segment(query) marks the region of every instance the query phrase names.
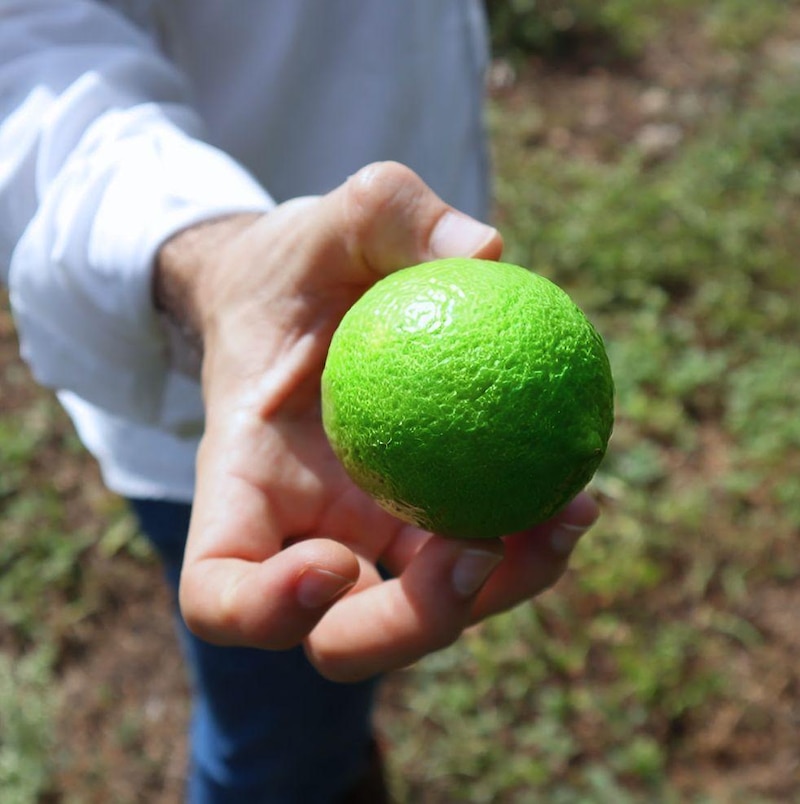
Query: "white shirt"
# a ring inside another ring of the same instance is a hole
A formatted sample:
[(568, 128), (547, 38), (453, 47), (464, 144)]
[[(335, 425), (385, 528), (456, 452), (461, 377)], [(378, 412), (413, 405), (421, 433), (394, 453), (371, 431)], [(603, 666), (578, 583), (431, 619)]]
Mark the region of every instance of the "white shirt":
[(372, 160), (395, 159), (413, 167), (445, 200), (478, 217), (485, 217), (487, 194), (484, 136), (481, 114), (482, 78), (486, 63), (485, 25), (480, 0), (229, 0), (0, 0), (0, 277), (8, 286), (24, 357), (39, 382), (56, 390), (88, 449), (98, 458), (107, 486), (122, 495), (191, 501), (194, 482), (194, 458), (204, 421), (199, 383), (177, 370), (169, 330), (151, 305), (153, 255), (168, 236), (201, 219), (235, 211), (263, 210), (294, 196), (325, 193)]

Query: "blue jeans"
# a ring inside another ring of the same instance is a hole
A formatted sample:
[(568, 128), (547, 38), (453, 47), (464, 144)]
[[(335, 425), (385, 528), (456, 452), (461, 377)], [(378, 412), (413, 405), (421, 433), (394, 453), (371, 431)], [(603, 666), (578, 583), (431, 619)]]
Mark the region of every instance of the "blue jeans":
[[(333, 804), (357, 780), (367, 764), (371, 739), (371, 713), (376, 683), (337, 684), (323, 679), (307, 661), (301, 647), (282, 652), (212, 646), (191, 634), (179, 618), (179, 629), (193, 689), (193, 711), (191, 729), (191, 765), (187, 788), (187, 802), (199, 804)], [(141, 527), (160, 554), (171, 589), (176, 592), (191, 512), (190, 505), (151, 500), (130, 500)]]

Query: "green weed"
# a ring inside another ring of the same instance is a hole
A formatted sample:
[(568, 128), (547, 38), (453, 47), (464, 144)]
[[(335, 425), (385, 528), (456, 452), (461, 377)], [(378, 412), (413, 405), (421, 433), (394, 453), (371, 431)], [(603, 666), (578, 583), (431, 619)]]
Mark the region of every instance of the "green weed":
[(755, 3), (744, 0), (717, 0), (698, 4), (692, 0), (609, 0), (599, 3), (592, 0), (489, 0), (487, 6), (495, 52), (517, 61), (531, 55), (581, 64), (590, 55), (593, 66), (639, 58), (649, 43), (665, 35), (674, 17), (691, 15), (696, 21), (697, 26), (715, 47), (734, 52), (748, 52), (756, 48), (785, 21), (789, 4), (782, 0), (765, 0)]
[[(748, 693), (731, 670), (740, 656), (759, 655), (767, 640), (748, 608), (762, 584), (790, 583), (800, 578), (796, 541), (800, 390), (800, 314), (795, 303), (800, 235), (795, 224), (800, 207), (800, 81), (758, 75), (741, 95), (716, 103), (700, 128), (672, 157), (655, 165), (634, 147), (620, 148), (618, 160), (600, 164), (554, 152), (529, 135), (544, 124), (537, 109), (492, 108), (498, 218), (507, 243), (505, 257), (555, 279), (579, 301), (606, 339), (617, 385), (617, 423), (609, 454), (593, 485), (606, 504), (604, 519), (578, 548), (570, 577), (538, 602), (489, 621), (443, 653), (428, 658), (409, 673), (401, 712), (385, 724), (405, 774), (396, 784), (402, 800), (597, 802), (709, 802), (716, 799), (678, 786), (671, 773), (690, 749), (687, 734), (724, 706), (745, 710)], [(650, 24), (625, 16), (652, 12), (655, 26), (668, 18), (661, 3), (604, 4), (512, 3), (502, 7), (505, 17), (549, 8), (535, 30), (517, 30), (531, 41), (556, 29), (552, 14), (571, 8), (570, 25), (603, 24), (631, 42)], [(779, 4), (752, 4), (738, 19), (741, 3), (730, 1), (693, 8), (718, 48), (753, 48), (778, 23)], [(730, 800), (776, 801), (755, 791), (731, 791)], [(735, 33), (740, 24), (758, 29), (751, 38)]]
[[(28, 804), (49, 799), (65, 752), (58, 747), (59, 667), (75, 627), (103, 604), (86, 573), (92, 550), (108, 557), (122, 551), (143, 560), (149, 556), (125, 509), (109, 496), (92, 501), (79, 476), (87, 462), (53, 397), (43, 394), (31, 405), (0, 416), (0, 792), (2, 804)], [(79, 523), (76, 510), (95, 515)], [(82, 493), (88, 495), (78, 502), (75, 495)]]
[(3, 801), (9, 804), (31, 804), (49, 789), (55, 767), (54, 762), (55, 737), (54, 722), (55, 698), (51, 681), (54, 655), (46, 645), (15, 661), (0, 652), (0, 725), (0, 785)]

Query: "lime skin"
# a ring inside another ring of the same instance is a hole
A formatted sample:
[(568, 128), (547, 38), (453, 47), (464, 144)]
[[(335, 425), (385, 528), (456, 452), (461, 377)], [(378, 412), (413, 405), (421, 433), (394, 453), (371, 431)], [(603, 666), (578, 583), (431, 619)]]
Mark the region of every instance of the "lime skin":
[(599, 334), (566, 293), (549, 280), (515, 265), (474, 259), (454, 258), (425, 263), (389, 275), (370, 288), (345, 315), (332, 339), (322, 379), (322, 417), (329, 442), (353, 481), (397, 517), (443, 536), (462, 538), (492, 538), (529, 528), (552, 517), (588, 483), (603, 458), (613, 426), (614, 387), (607, 355)]

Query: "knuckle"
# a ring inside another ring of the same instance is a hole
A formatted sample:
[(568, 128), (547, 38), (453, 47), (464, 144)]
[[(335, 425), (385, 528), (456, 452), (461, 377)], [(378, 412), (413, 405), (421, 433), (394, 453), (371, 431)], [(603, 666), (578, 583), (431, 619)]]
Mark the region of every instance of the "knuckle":
[(204, 641), (214, 644), (224, 644), (226, 640), (221, 636), (228, 633), (235, 627), (232, 610), (225, 602), (225, 595), (221, 595), (219, 605), (214, 611), (213, 620), (210, 616), (210, 609), (201, 603), (207, 596), (207, 592), (203, 587), (202, 579), (198, 578), (196, 573), (189, 571), (182, 574), (179, 590), (179, 605), (181, 616), (188, 630), (196, 637)]
[(566, 571), (568, 567), (568, 557), (563, 557), (549, 562), (546, 567), (543, 567), (537, 592), (537, 594), (553, 587), (559, 581)]
[(426, 607), (413, 640), (413, 650), (417, 655), (422, 656), (442, 650), (450, 646), (458, 640), (464, 629), (469, 623), (471, 612), (471, 608), (468, 603), (459, 601), (456, 607), (446, 606), (439, 608), (432, 606)]
[(369, 165), (353, 176), (344, 186), (344, 206), (345, 246), (352, 264), (359, 267), (361, 277), (376, 278), (420, 260), (426, 252), (430, 231), (443, 205), (428, 186), (410, 169), (398, 163), (382, 162)]
[(332, 652), (316, 649), (312, 652), (307, 649), (307, 657), (320, 675), (327, 680), (336, 683), (351, 683), (364, 680), (371, 675), (370, 671), (353, 662), (348, 660), (339, 652)]
[(384, 203), (394, 198), (401, 192), (406, 191), (410, 188), (416, 188), (422, 183), (418, 176), (409, 168), (397, 162), (384, 161), (369, 164), (359, 170), (351, 177), (347, 183), (353, 202), (357, 205), (369, 206)]
[(424, 183), (411, 169), (397, 162), (376, 162), (366, 166), (353, 175), (345, 184), (346, 202), (351, 230), (356, 238), (366, 240), (375, 234), (376, 228), (381, 226), (387, 219), (406, 214), (413, 209), (425, 188)]
[(441, 620), (429, 623), (429, 630), (428, 639), (425, 646), (425, 654), (436, 652), (448, 648), (458, 640), (462, 633), (466, 623), (461, 620), (457, 623)]
[(191, 606), (182, 604), (181, 607), (181, 616), (186, 627), (191, 634), (204, 641), (210, 642), (214, 643), (214, 635), (206, 619)]

